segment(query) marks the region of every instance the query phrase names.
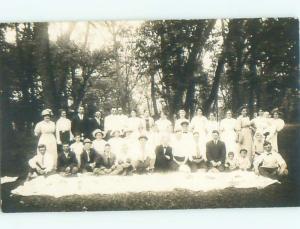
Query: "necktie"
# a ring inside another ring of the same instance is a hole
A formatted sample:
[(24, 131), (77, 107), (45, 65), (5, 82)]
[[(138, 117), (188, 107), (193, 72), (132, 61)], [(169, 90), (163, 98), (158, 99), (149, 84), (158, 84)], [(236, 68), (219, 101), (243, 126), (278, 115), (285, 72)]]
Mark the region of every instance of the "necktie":
[(146, 119), (146, 130), (149, 131), (150, 127), (149, 119)]

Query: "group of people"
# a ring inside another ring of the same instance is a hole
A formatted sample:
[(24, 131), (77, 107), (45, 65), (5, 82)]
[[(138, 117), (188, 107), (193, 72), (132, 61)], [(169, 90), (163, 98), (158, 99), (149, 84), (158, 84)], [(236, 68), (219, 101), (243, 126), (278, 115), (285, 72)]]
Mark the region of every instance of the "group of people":
[(278, 178), (288, 174), (287, 165), (278, 151), (278, 146), (277, 142), (278, 134), (284, 127), (284, 121), (280, 118), (278, 109), (272, 111), (272, 115), (268, 112), (259, 109), (257, 116), (250, 120), (245, 107), (241, 108), (241, 112), (237, 119), (233, 118), (230, 110), (226, 112), (226, 117), (218, 122), (212, 112), (207, 118), (203, 115), (202, 109), (198, 109), (195, 116), (190, 120), (186, 118), (186, 113), (183, 109), (179, 111), (178, 118), (172, 123), (162, 111), (158, 120), (154, 120), (146, 110), (140, 118), (135, 110), (131, 111), (130, 117), (126, 116), (121, 108), (111, 108), (111, 114), (103, 118), (100, 111), (95, 112), (93, 119), (86, 117), (84, 107), (79, 107), (78, 112), (72, 120), (68, 119), (66, 111), (62, 110), (59, 118), (55, 123), (51, 120), (52, 112), (49, 108), (42, 111), (43, 120), (36, 124), (34, 132), (39, 137), (37, 153), (29, 162), (29, 179), (36, 176), (51, 174), (56, 171), (68, 176), (79, 173), (90, 172), (96, 175), (127, 175), (135, 173), (144, 173), (178, 171), (178, 170), (195, 172), (199, 169), (215, 172), (228, 172), (236, 170), (244, 170), (253, 171), (257, 174), (274, 178)]

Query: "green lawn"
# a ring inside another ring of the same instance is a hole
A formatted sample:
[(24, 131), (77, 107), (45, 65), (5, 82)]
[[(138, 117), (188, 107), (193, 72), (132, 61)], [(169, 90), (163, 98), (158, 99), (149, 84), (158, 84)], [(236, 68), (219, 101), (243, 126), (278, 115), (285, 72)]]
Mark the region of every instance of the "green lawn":
[(175, 190), (172, 192), (150, 192), (107, 195), (100, 195), (78, 196), (76, 195), (58, 198), (43, 196), (22, 197), (20, 196), (11, 196), (10, 191), (24, 182), (23, 178), (26, 173), (26, 165), (27, 161), (34, 153), (34, 145), (36, 140), (32, 137), (21, 135), (15, 136), (10, 144), (11, 148), (3, 152), (1, 166), (1, 176), (21, 176), (21, 178), (15, 182), (2, 185), (1, 189), (2, 201), (2, 211), (7, 212), (53, 211), (80, 211), (119, 210), (161, 209), (215, 208), (258, 207), (281, 207), (300, 206), (300, 179), (299, 172), (300, 164), (299, 145), (300, 127), (295, 125), (288, 125), (279, 135), (279, 146), (282, 150), (282, 154), (288, 164), (290, 173), (288, 180), (281, 184), (275, 184), (261, 190), (253, 189), (240, 189), (230, 188), (218, 191), (202, 192), (194, 192), (186, 190)]

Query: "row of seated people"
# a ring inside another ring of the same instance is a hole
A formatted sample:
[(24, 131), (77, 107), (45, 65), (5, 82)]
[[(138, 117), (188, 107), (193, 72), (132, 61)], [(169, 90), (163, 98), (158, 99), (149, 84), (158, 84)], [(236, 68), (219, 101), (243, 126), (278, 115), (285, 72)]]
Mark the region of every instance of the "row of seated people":
[(107, 174), (114, 175), (128, 175), (136, 173), (168, 172), (181, 170), (194, 172), (200, 169), (215, 172), (233, 171), (238, 169), (243, 170), (253, 170), (256, 174), (276, 178), (281, 177), (288, 174), (287, 166), (280, 154), (273, 150), (270, 142), (264, 142), (264, 152), (256, 157), (252, 160), (247, 156), (247, 149), (240, 149), (240, 155), (236, 156), (233, 152), (229, 152), (226, 156), (226, 148), (224, 142), (220, 141), (218, 131), (213, 131), (212, 140), (206, 144), (206, 158), (200, 155), (190, 155), (192, 154), (180, 155), (174, 154), (172, 146), (168, 144), (167, 138), (162, 138), (161, 144), (155, 147), (154, 153), (150, 153), (147, 147), (148, 136), (144, 135), (138, 136), (138, 143), (136, 149), (129, 155), (125, 158), (121, 158), (113, 152), (110, 142), (105, 144), (103, 153), (99, 154), (92, 147), (92, 141), (86, 138), (83, 143), (84, 150), (79, 157), (71, 150), (69, 144), (63, 144), (62, 149), (58, 156), (56, 169), (54, 168), (51, 154), (47, 153), (46, 146), (42, 144), (38, 145), (38, 154), (29, 161), (30, 170), (28, 177), (30, 179), (38, 175), (45, 175), (52, 174), (55, 170), (65, 175), (73, 175), (79, 172), (83, 173), (87, 172), (91, 172), (97, 175), (103, 175)]

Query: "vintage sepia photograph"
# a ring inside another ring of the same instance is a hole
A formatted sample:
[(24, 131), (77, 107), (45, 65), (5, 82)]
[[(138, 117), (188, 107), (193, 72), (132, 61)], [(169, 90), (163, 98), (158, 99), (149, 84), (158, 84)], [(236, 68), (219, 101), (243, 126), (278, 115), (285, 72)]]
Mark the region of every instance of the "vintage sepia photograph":
[(299, 18), (225, 18), (225, 19), (117, 21), (88, 21), (0, 23), (0, 31), (1, 159), (1, 210), (6, 213), (25, 212), (44, 212), (179, 209), (284, 207), (300, 206), (300, 185), (299, 46)]

